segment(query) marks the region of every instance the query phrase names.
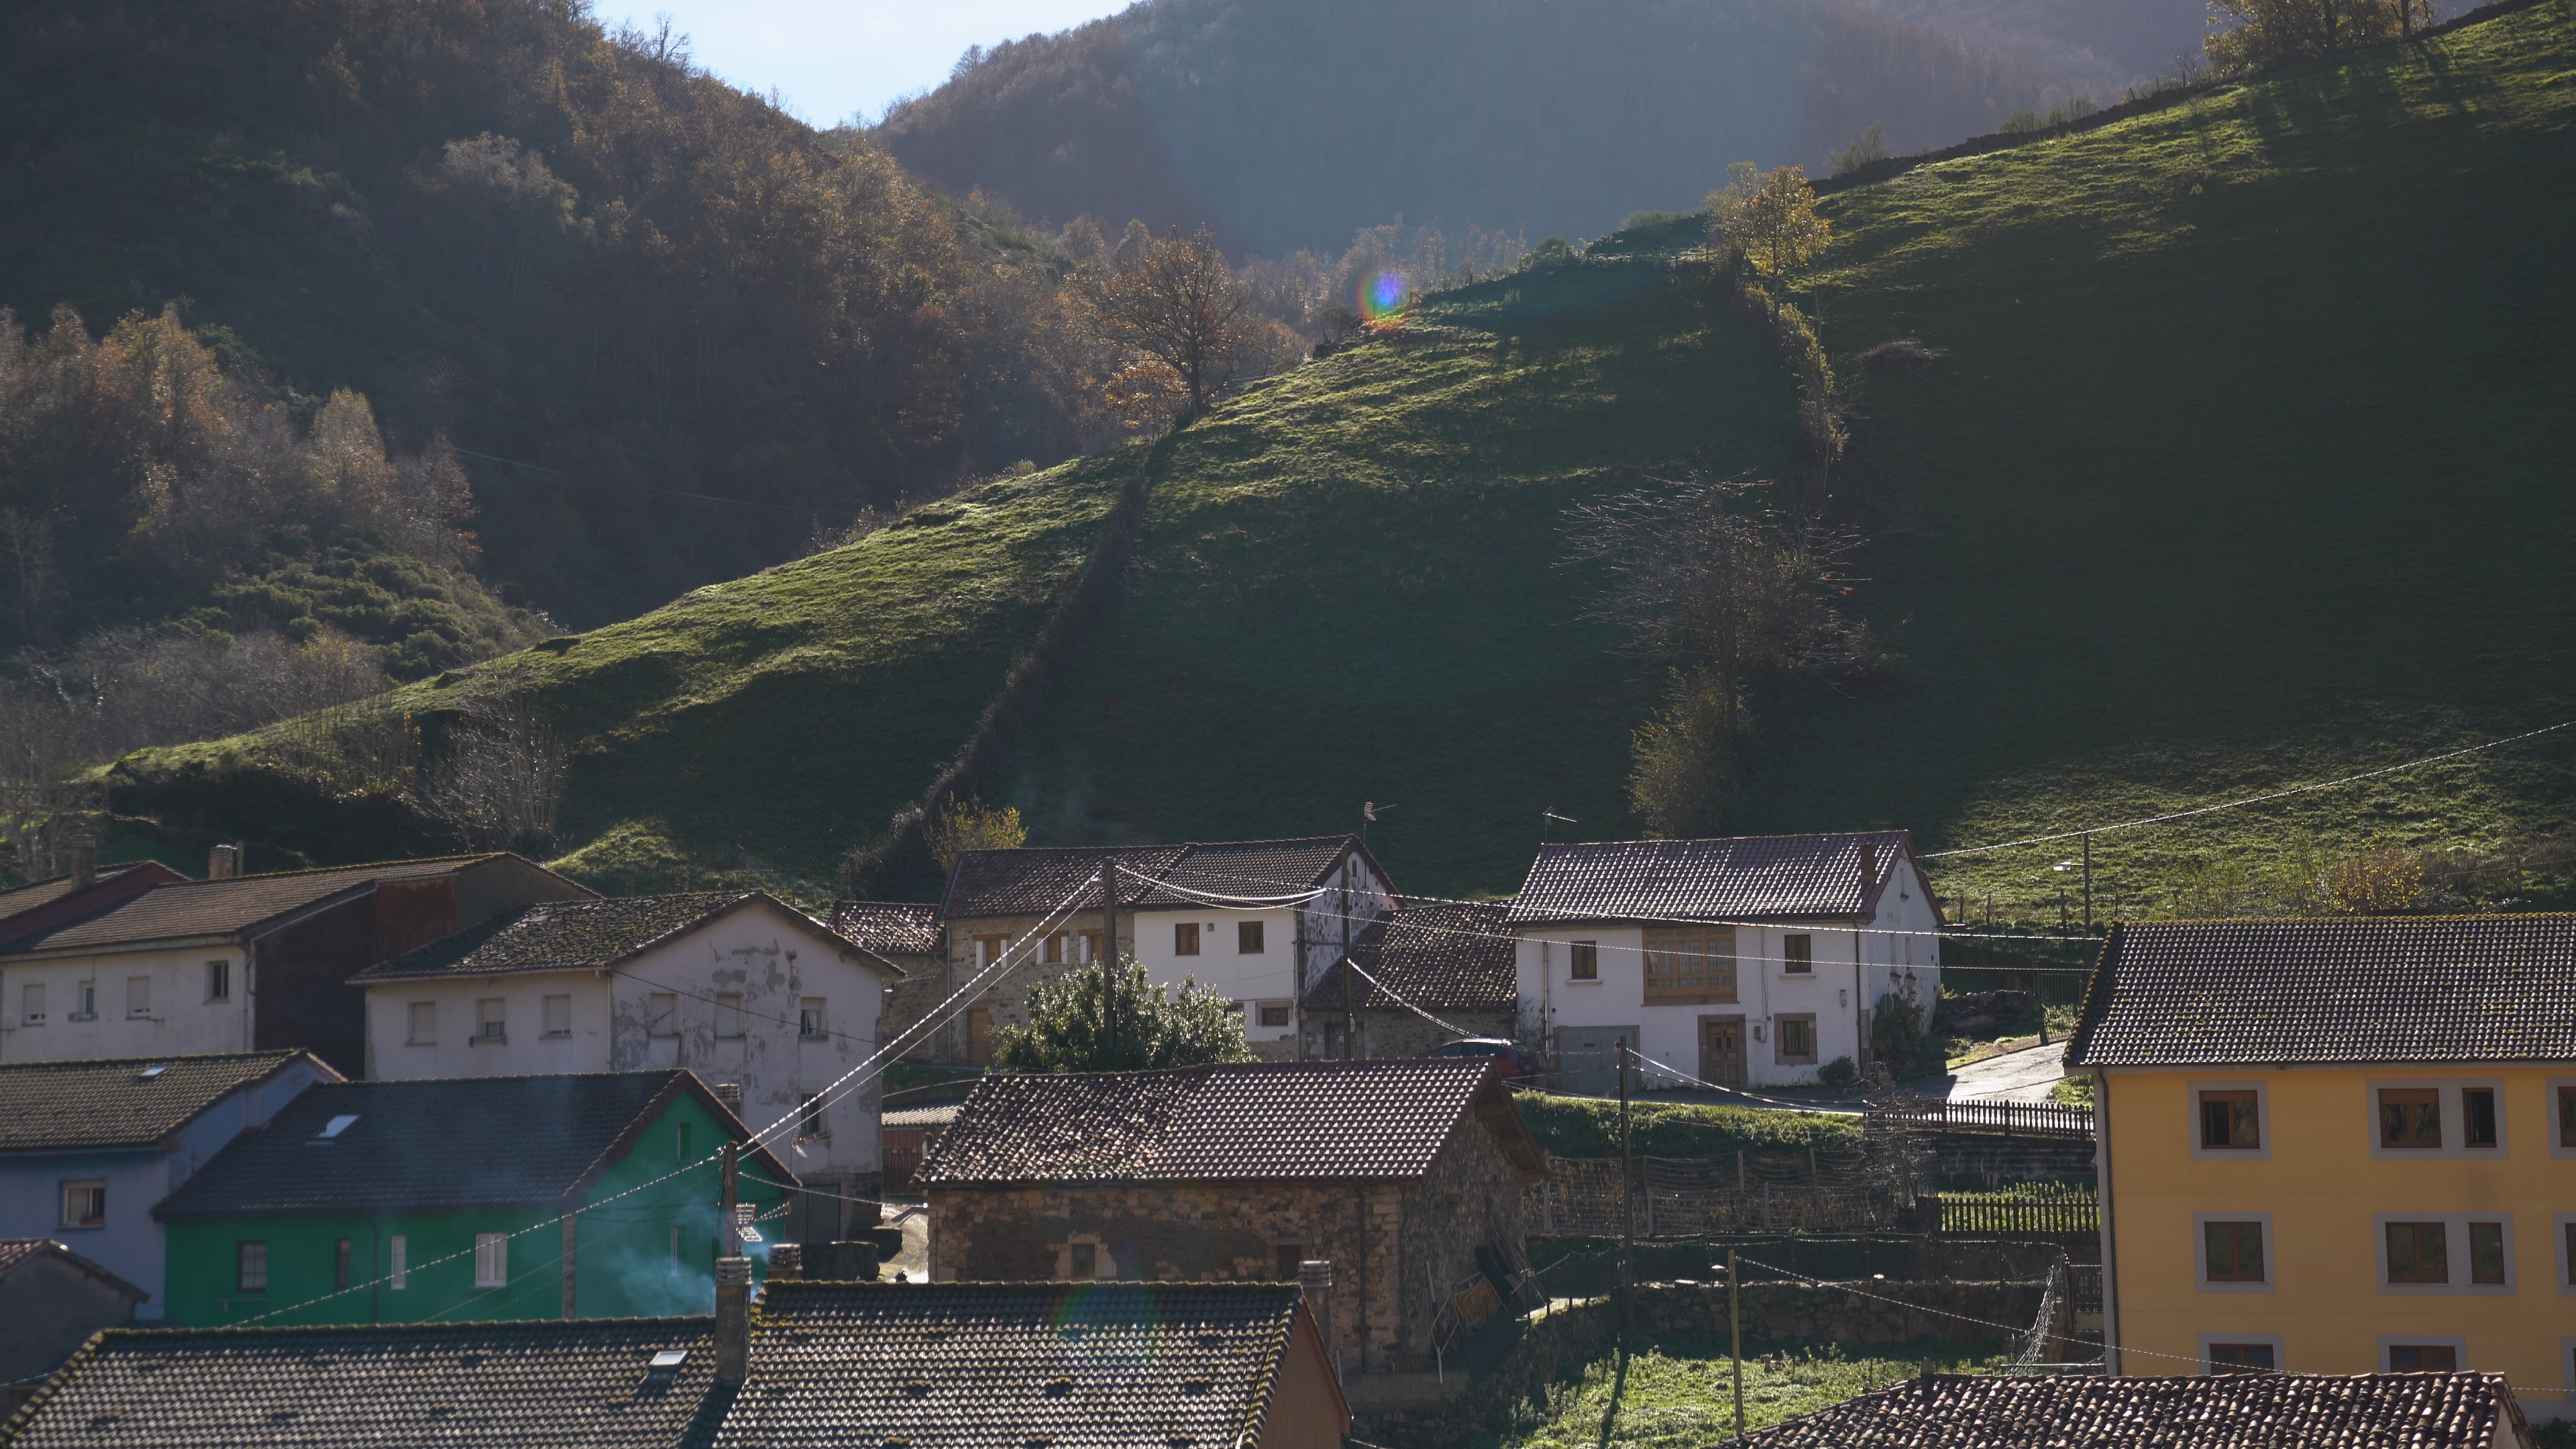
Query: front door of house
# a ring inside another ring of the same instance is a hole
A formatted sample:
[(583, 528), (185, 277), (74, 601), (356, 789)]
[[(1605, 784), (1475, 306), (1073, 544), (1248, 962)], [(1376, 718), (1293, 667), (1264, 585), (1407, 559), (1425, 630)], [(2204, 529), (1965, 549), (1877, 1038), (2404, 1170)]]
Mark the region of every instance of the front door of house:
[(1700, 1049), (1699, 1075), (1701, 1080), (1715, 1085), (1738, 1088), (1747, 1086), (1745, 1020), (1741, 1015), (1729, 1016), (1704, 1016), (1699, 1019)]

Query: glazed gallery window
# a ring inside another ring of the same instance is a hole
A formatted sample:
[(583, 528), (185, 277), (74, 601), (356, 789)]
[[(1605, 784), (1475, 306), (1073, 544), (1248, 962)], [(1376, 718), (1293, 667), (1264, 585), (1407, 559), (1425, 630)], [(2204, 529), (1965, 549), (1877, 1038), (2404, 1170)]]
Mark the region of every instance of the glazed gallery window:
[(1569, 942), (1569, 974), (1571, 980), (1586, 981), (1599, 980), (1599, 957), (1597, 941), (1579, 940)]
[(1734, 930), (1730, 927), (1648, 928), (1644, 934), (1644, 1004), (1712, 1004), (1737, 1002), (1738, 996)]
[(2259, 1221), (2210, 1221), (2203, 1224), (2206, 1281), (2214, 1283), (2260, 1283), (2266, 1280), (2263, 1238), (2263, 1224)]
[(2390, 1149), (2439, 1149), (2442, 1145), (2438, 1088), (2386, 1088), (2378, 1092), (2380, 1145)]
[(2249, 1090), (2219, 1090), (2200, 1092), (2201, 1145), (2207, 1149), (2260, 1150), (2259, 1105), (2256, 1092)]

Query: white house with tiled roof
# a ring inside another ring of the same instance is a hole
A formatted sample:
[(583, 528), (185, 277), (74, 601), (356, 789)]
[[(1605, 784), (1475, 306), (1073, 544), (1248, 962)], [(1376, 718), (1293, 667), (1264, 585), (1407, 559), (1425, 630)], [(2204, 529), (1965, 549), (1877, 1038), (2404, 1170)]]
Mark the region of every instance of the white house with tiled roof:
[(1563, 1091), (1615, 1091), (1615, 1042), (1624, 1038), (1649, 1061), (1639, 1080), (1648, 1087), (1689, 1085), (1685, 1078), (1727, 1087), (1808, 1084), (1837, 1059), (1868, 1071), (1873, 1018), (1888, 997), (1917, 1001), (1926, 1014), (1939, 995), (1938, 908), (1908, 833), (1885, 832), (1544, 845), (1508, 915), (1516, 949), (1522, 1039), (1543, 1049)]
[(964, 852), (957, 860), (940, 912), (948, 958), (939, 1001), (995, 963), (1002, 965), (943, 1038), (942, 1060), (979, 1065), (988, 1059), (991, 1031), (1021, 1022), (1029, 986), (1094, 959), (1102, 931), (1101, 870), (1116, 866), (1119, 950), (1137, 957), (1155, 983), (1176, 984), (1189, 977), (1218, 990), (1243, 1013), (1248, 1042), (1265, 1059), (1291, 1059), (1298, 1051), (1298, 997), (1399, 901), (1393, 884), (1360, 840), (1348, 835), (1283, 840)]

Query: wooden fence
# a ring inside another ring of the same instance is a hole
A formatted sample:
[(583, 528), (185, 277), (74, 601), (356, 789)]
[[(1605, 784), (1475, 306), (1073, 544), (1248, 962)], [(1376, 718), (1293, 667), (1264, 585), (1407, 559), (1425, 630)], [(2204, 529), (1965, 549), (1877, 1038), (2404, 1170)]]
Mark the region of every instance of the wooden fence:
[(2027, 1195), (2004, 1193), (1946, 1193), (1939, 1195), (1941, 1231), (1946, 1234), (2030, 1234), (2063, 1235), (2089, 1233), (2099, 1231), (2098, 1199), (2090, 1193)]

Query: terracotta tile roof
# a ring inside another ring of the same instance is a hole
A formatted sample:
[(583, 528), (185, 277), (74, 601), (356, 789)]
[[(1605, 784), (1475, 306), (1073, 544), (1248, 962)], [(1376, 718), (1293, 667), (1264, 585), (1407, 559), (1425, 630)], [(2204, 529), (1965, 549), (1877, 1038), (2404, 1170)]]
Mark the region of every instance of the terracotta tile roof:
[[(0, 922), (70, 896), (78, 889), (71, 875), (67, 874), (0, 891)], [(98, 866), (93, 884), (104, 884), (136, 870), (154, 866), (156, 862), (127, 862)]]
[(46, 1256), (59, 1258), (79, 1270), (122, 1292), (136, 1302), (149, 1301), (151, 1294), (124, 1280), (109, 1270), (57, 1241), (39, 1238), (0, 1239), (0, 1278), (4, 1278), (24, 1264)]
[(1300, 1302), (1294, 1286), (1241, 1284), (849, 1284), (772, 1280), (763, 1300), (764, 1323), (752, 1340), (751, 1380), (710, 1442), (717, 1449), (814, 1449), (902, 1444), (918, 1449), (1164, 1449), (1164, 1445), (1219, 1449), (1255, 1442), (1271, 1405)]
[(844, 900), (835, 902), (827, 919), (833, 931), (870, 951), (901, 955), (935, 955), (942, 949), (939, 910), (933, 905), (898, 902)]
[(2347, 1376), (2268, 1374), (2154, 1377), (1943, 1375), (1911, 1380), (1746, 1436), (1753, 1449), (2047, 1449), (2052, 1446), (2117, 1449), (2481, 1449), (2520, 1442), (2512, 1432), (2496, 1440), (2500, 1419), (2522, 1428), (2521, 1412), (2501, 1374), (2421, 1374)]
[(1341, 962), (1317, 978), (1305, 997), (1309, 1010), (1342, 1009), (1346, 979), (1355, 1006), (1402, 1008), (1389, 992), (1429, 1011), (1507, 1009), (1517, 1002), (1516, 941), (1509, 929), (1510, 902), (1414, 906), (1367, 927), (1349, 953), (1367, 975), (1354, 974)]
[(350, 980), (360, 982), (448, 975), (488, 975), (563, 969), (604, 969), (745, 902), (769, 899), (759, 892), (712, 892), (542, 903), (502, 913), (355, 974)]
[[(1514, 924), (1593, 920), (1796, 918), (1853, 916), (1868, 912), (1898, 863), (1913, 854), (1909, 834), (1899, 831), (1543, 845), (1510, 912)], [(1864, 846), (1874, 867), (1874, 879), (1863, 876)]]
[[(387, 1445), (493, 1446), (498, 1449), (662, 1449), (685, 1441), (713, 1382), (712, 1322), (704, 1317), (267, 1329), (109, 1330), (78, 1354), (0, 1435), (10, 1449), (159, 1449), (259, 1445), (290, 1449), (375, 1449)], [(687, 1351), (675, 1370), (656, 1375), (650, 1360), (664, 1350)]]
[[(306, 1055), (296, 1048), (261, 1052), (23, 1063), (0, 1066), (0, 1152), (151, 1147), (236, 1091), (266, 1079)], [(338, 1074), (316, 1060), (311, 1065), (324, 1081), (337, 1081)]]
[(883, 1110), (880, 1121), (881, 1129), (888, 1130), (936, 1131), (944, 1129), (953, 1122), (959, 1109), (955, 1104)]
[(384, 880), (413, 879), (449, 874), (497, 855), (479, 854), (165, 884), (92, 916), (25, 935), (0, 946), (0, 953), (127, 946), (154, 941), (237, 934), (283, 915)]
[[(1227, 842), (1115, 848), (1076, 847), (962, 852), (940, 912), (945, 921), (1045, 914), (1097, 874), (1104, 861), (1113, 859), (1129, 874), (1121, 876), (1119, 898), (1122, 909), (1181, 909), (1200, 903), (1190, 895), (1160, 888), (1137, 875), (1203, 893), (1267, 897), (1293, 893), (1319, 883), (1357, 839), (1348, 835), (1285, 840)], [(1075, 901), (1073, 908), (1098, 911), (1097, 889)]]
[[(177, 1219), (242, 1214), (438, 1210), (552, 1203), (612, 1164), (622, 1143), (658, 1115), (670, 1098), (688, 1091), (726, 1122), (732, 1115), (685, 1069), (632, 1072), (330, 1083), (306, 1090), (262, 1131), (240, 1135), (154, 1210), (156, 1218)], [(786, 1174), (785, 1165), (762, 1150), (756, 1156), (769, 1172)], [(343, 1115), (355, 1119), (326, 1140), (326, 1125)]]
[(1413, 1059), (1360, 1062), (1240, 1063), (1135, 1073), (989, 1076), (980, 1081), (940, 1140), (919, 1180), (930, 1185), (1081, 1181), (1410, 1180), (1421, 1178), (1461, 1123), (1483, 1121), (1535, 1173), (1536, 1157), (1509, 1095), (1485, 1059)]
[(2576, 913), (2136, 923), (2115, 926), (2089, 984), (2069, 1062), (2087, 1066), (2223, 1063), (2576, 1060)]

